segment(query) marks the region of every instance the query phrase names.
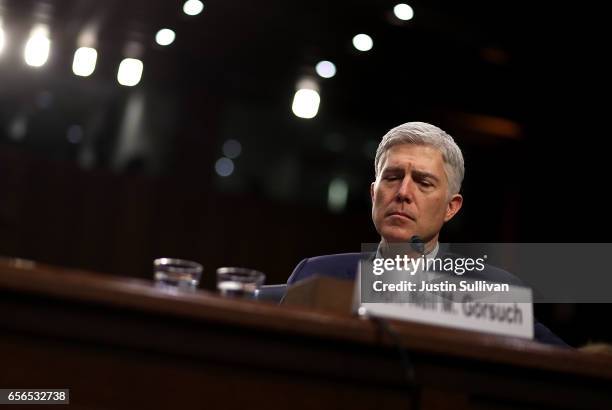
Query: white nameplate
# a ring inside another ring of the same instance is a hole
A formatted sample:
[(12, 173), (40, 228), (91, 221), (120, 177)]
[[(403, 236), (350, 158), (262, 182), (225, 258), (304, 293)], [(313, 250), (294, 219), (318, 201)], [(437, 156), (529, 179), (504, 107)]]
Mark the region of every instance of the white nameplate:
[(527, 288), (508, 285), (508, 298), (500, 301), (499, 295), (492, 293), (488, 296), (482, 292), (476, 292), (464, 291), (439, 295), (426, 292), (425, 297), (407, 303), (391, 302), (383, 303), (371, 303), (361, 302), (360, 279), (356, 282), (353, 309), (361, 315), (372, 316), (417, 322), (454, 328), (498, 334), (532, 339), (534, 335), (534, 321), (531, 289)]

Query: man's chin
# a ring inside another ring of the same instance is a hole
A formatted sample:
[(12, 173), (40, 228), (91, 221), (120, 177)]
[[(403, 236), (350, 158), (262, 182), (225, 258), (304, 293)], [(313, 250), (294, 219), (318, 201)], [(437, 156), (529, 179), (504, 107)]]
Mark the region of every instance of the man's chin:
[(392, 232), (383, 232), (381, 235), (387, 243), (402, 243), (409, 242), (411, 238), (415, 235), (413, 232), (396, 232), (390, 231)]

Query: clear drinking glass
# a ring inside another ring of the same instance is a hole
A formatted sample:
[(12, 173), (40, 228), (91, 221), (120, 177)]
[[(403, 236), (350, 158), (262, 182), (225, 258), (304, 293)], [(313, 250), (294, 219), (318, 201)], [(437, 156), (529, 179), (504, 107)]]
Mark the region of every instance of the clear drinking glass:
[(254, 298), (257, 290), (265, 282), (265, 274), (261, 272), (247, 268), (233, 267), (222, 267), (217, 269), (217, 288), (221, 295), (226, 296), (246, 298)]
[(195, 291), (200, 281), (203, 268), (199, 263), (187, 260), (172, 258), (160, 258), (154, 260), (154, 279), (157, 287), (165, 289), (191, 291)]

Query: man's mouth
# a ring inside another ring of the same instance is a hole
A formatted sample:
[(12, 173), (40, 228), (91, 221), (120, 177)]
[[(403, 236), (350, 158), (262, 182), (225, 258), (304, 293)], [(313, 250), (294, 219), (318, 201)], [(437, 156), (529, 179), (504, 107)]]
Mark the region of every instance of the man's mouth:
[(392, 211), (394, 212), (389, 212), (387, 215), (387, 217), (393, 216), (397, 216), (412, 220), (414, 221), (415, 219), (413, 216), (407, 213), (400, 211)]

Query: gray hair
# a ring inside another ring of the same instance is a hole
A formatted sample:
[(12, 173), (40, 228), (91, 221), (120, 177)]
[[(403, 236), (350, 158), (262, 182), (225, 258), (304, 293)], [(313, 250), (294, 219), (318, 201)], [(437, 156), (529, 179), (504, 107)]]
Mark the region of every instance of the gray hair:
[(459, 193), (464, 176), (464, 161), (462, 153), (460, 149), (452, 137), (441, 129), (433, 125), (422, 122), (408, 122), (392, 129), (384, 135), (377, 149), (374, 164), (376, 177), (378, 177), (379, 169), (384, 154), (393, 146), (404, 144), (411, 144), (429, 146), (438, 150), (442, 155), (444, 162), (444, 167), (449, 185), (449, 191), (450, 195)]

